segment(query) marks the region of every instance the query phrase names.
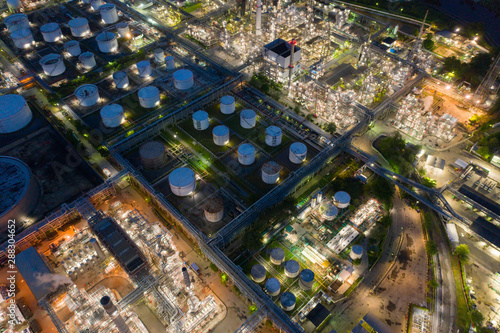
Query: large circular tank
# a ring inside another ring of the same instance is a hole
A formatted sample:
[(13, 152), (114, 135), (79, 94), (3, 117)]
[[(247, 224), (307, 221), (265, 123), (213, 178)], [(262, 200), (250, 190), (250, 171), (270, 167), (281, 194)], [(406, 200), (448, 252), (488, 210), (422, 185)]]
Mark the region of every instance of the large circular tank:
[(276, 265), (280, 265), (283, 263), (285, 256), (285, 250), (280, 247), (276, 247), (271, 250), (270, 256), (270, 260), (272, 264)]
[(296, 302), (296, 298), (295, 295), (290, 292), (285, 292), (281, 295), (280, 300), (280, 302), (281, 306), (284, 311), (292, 311), (295, 307)]
[(332, 202), (328, 201), (321, 204), (319, 208), (319, 214), (320, 212), (322, 218), (329, 221), (334, 219), (336, 217), (338, 213), (338, 209), (337, 208)]
[(350, 256), (352, 260), (358, 260), (362, 258), (363, 251), (363, 247), (360, 245), (353, 245), (351, 249)]
[(278, 146), (281, 144), (282, 138), (282, 131), (280, 127), (276, 126), (270, 126), (266, 128), (265, 135), (265, 141), (267, 145), (273, 147)]
[(79, 56), (79, 60), (83, 68), (87, 69), (91, 69), (95, 67), (96, 66), (96, 62), (94, 54), (91, 52), (84, 52)]
[(280, 292), (281, 284), (279, 280), (277, 278), (271, 277), (266, 281), (265, 286), (266, 289), (268, 294), (271, 296), (278, 296)]
[(334, 197), (334, 201), (338, 208), (342, 208), (341, 209), (349, 207), (350, 201), (350, 195), (346, 192), (343, 191), (339, 191), (335, 193)]
[(73, 57), (78, 56), (81, 54), (81, 50), (79, 42), (74, 40), (70, 40), (64, 44), (64, 47), (69, 54)]
[[(29, 167), (22, 161), (18, 159), (6, 156), (0, 156), (0, 196), (3, 200), (0, 200), (0, 233), (6, 233), (9, 220), (16, 220), (16, 223), (23, 222), (33, 210), (37, 206), (41, 193), (40, 187), (36, 178), (32, 173)], [(1, 98), (7, 96), (18, 96), (16, 95), (5, 95), (0, 97), (0, 106), (3, 107)], [(5, 128), (0, 127), (0, 131)]]
[(191, 88), (194, 84), (194, 80), (193, 73), (189, 70), (185, 69), (181, 69), (174, 72), (173, 77), (174, 81), (174, 85), (177, 89), (182, 90), (186, 90)]
[(218, 197), (213, 197), (215, 198), (211, 198), (207, 199), (203, 209), (204, 209), (204, 215), (208, 222), (218, 222), (222, 220), (224, 213), (224, 203), (222, 199)]
[(10, 94), (0, 96), (0, 133), (9, 133), (17, 131), (25, 127), (31, 121), (32, 117), (32, 113), (27, 103), (23, 96), (20, 95)]
[(169, 55), (170, 56), (166, 56), (165, 59), (166, 68), (169, 70), (175, 69), (175, 60), (173, 56)]
[(105, 24), (112, 24), (118, 21), (118, 16), (115, 5), (114, 5), (110, 3), (106, 3), (108, 4), (104, 4), (99, 7), (99, 10), (101, 17)]
[(45, 75), (50, 76), (57, 76), (63, 74), (66, 68), (62, 56), (58, 54), (48, 54), (40, 59), (39, 63), (44, 71)]
[(304, 290), (308, 290), (312, 289), (314, 282), (315, 275), (313, 271), (309, 269), (305, 269), (300, 272), (299, 280), (299, 284)]
[(228, 144), (229, 142), (230, 133), (229, 128), (224, 125), (219, 125), (213, 128), (213, 139), (215, 144), (219, 146), (223, 146)]
[(62, 32), (60, 28), (58, 23), (53, 22), (45, 24), (39, 28), (45, 41), (51, 43), (55, 42), (62, 38)]
[(159, 48), (158, 48), (154, 50), (154, 55), (155, 63), (159, 64), (163, 63), (164, 59), (165, 58), (163, 49)]
[(144, 42), (144, 36), (142, 32), (138, 30), (134, 30), (136, 31), (132, 31), (131, 35), (132, 41), (132, 45), (137, 48), (142, 46)]
[(269, 184), (276, 184), (279, 178), (281, 169), (281, 166), (277, 163), (273, 161), (269, 161), (265, 163), (264, 163), (261, 170), (261, 177), (264, 183)]
[(240, 164), (245, 165), (251, 165), (255, 160), (255, 148), (252, 144), (248, 143), (243, 143), (245, 144), (241, 144), (238, 148), (238, 160)]
[(160, 96), (158, 88), (154, 86), (150, 86), (142, 88), (138, 91), (138, 95), (139, 101), (141, 106), (145, 108), (153, 108), (158, 105), (159, 105), (160, 101)]
[(27, 14), (17, 13), (17, 14), (13, 14), (9, 16), (4, 19), (4, 22), (8, 30), (11, 32), (22, 29), (30, 29), (30, 25)]
[(130, 30), (129, 26), (127, 22), (119, 22), (116, 26), (117, 32), (120, 38), (130, 37)]
[(129, 81), (127, 73), (124, 71), (118, 71), (113, 74), (113, 78), (115, 85), (117, 89), (124, 89), (129, 86)]
[(208, 128), (209, 126), (209, 120), (208, 113), (202, 110), (201, 110), (194, 112), (192, 116), (194, 128), (197, 130), (204, 130)]
[(119, 126), (123, 123), (124, 119), (124, 111), (122, 106), (118, 104), (109, 104), (107, 105), (101, 109), (100, 113), (103, 123), (106, 127), (114, 128)]
[(90, 33), (90, 28), (87, 19), (82, 17), (78, 17), (73, 19), (68, 22), (68, 26), (70, 27), (71, 32), (74, 37), (83, 37), (88, 34)]
[(103, 5), (103, 1), (101, 0), (90, 0), (90, 2), (92, 9), (96, 11)]
[(158, 169), (162, 167), (166, 164), (168, 157), (165, 147), (161, 142), (156, 141), (152, 141), (144, 144), (140, 147), (139, 153), (142, 164), (144, 168), (149, 169)]
[(285, 275), (290, 278), (294, 278), (298, 276), (300, 268), (300, 266), (298, 262), (294, 260), (290, 260), (285, 262)]
[(259, 264), (255, 264), (251, 269), (251, 275), (253, 280), (257, 283), (261, 283), (265, 280), (266, 276), (266, 272), (267, 274), (265, 267)]
[(220, 102), (220, 109), (221, 113), (226, 114), (230, 114), (234, 113), (235, 109), (235, 100), (233, 96), (229, 95), (224, 95), (226, 96), (221, 97)]
[(195, 190), (196, 186), (196, 182), (195, 173), (189, 168), (182, 167), (173, 170), (169, 175), (169, 180), (170, 188), (173, 193), (178, 196), (187, 196), (191, 194)]
[(11, 33), (11, 37), (17, 49), (24, 49), (28, 48), (32, 45), (34, 44), (34, 39), (31, 30), (26, 28), (22, 28), (24, 29), (18, 29)]
[(152, 70), (150, 62), (148, 60), (144, 60), (139, 62), (136, 65), (138, 72), (139, 76), (142, 78), (146, 78), (152, 75)]
[(92, 84), (86, 84), (79, 86), (75, 91), (75, 96), (76, 96), (78, 100), (80, 105), (83, 106), (87, 107), (95, 105), (98, 102), (99, 98), (99, 94), (97, 86), (96, 86)]
[(100, 51), (104, 53), (108, 53), (115, 52), (118, 48), (118, 43), (116, 34), (113, 33), (108, 31), (103, 31), (105, 32), (100, 33), (96, 38), (97, 43)]
[(12, 12), (20, 10), (22, 6), (22, 4), (20, 0), (7, 0), (7, 5), (10, 11)]
[(242, 128), (248, 129), (253, 128), (256, 124), (256, 112), (250, 109), (245, 109), (241, 111), (240, 116), (240, 124)]
[(292, 163), (299, 164), (304, 163), (302, 162), (306, 159), (307, 153), (307, 146), (304, 144), (300, 142), (295, 142), (290, 145), (289, 154), (289, 159)]

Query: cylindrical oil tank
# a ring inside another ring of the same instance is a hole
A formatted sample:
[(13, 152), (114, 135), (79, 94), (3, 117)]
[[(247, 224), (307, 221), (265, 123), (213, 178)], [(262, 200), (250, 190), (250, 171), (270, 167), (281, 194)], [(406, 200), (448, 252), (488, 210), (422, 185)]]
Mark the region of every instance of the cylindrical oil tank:
[(248, 143), (244, 143), (246, 144), (241, 144), (238, 149), (238, 160), (240, 164), (245, 165), (251, 165), (255, 160), (255, 148), (252, 144)]
[(104, 4), (99, 7), (99, 10), (101, 17), (105, 24), (112, 24), (118, 21), (118, 16), (117, 11), (115, 5), (114, 5), (110, 3), (106, 3), (108, 4)]
[(166, 68), (169, 70), (171, 70), (175, 69), (175, 60), (173, 56), (169, 55), (170, 56), (166, 56), (165, 59)]
[(16, 30), (10, 34), (16, 48), (20, 49), (24, 49), (28, 48), (34, 44), (34, 39), (32, 33), (30, 29), (25, 28), (23, 29)]
[(164, 144), (158, 141), (152, 141), (142, 145), (140, 148), (139, 153), (142, 164), (145, 169), (157, 169), (161, 168), (167, 163), (168, 157)]
[(101, 0), (90, 0), (91, 8), (96, 11), (103, 5), (103, 1)]
[(341, 191), (339, 191), (335, 193), (334, 197), (334, 201), (338, 208), (342, 208), (341, 209), (349, 207), (350, 201), (350, 196), (347, 192)]
[(138, 91), (138, 95), (139, 101), (141, 106), (145, 108), (153, 108), (158, 105), (159, 105), (160, 101), (160, 94), (158, 88), (154, 86), (150, 86), (142, 88)]
[(118, 71), (113, 74), (113, 78), (115, 85), (117, 89), (124, 89), (129, 86), (129, 81), (127, 73), (124, 71)]
[(290, 292), (285, 292), (281, 295), (280, 300), (281, 306), (284, 311), (291, 311), (295, 308), (296, 302), (296, 298), (294, 294)]
[(285, 275), (290, 278), (294, 278), (298, 276), (300, 268), (300, 266), (298, 262), (294, 260), (290, 260), (286, 262), (285, 263)]
[(276, 265), (280, 265), (283, 263), (285, 256), (285, 252), (283, 248), (277, 247), (271, 250), (270, 256), (270, 260), (272, 264)]
[(9, 133), (17, 131), (23, 128), (31, 121), (32, 117), (32, 113), (26, 101), (23, 96), (20, 95), (10, 94), (0, 96), (0, 133)]
[(57, 41), (62, 38), (62, 32), (60, 28), (58, 23), (53, 22), (45, 24), (39, 28), (45, 41), (48, 42), (52, 43)]
[(86, 107), (96, 105), (99, 99), (99, 94), (97, 86), (96, 86), (92, 84), (85, 84), (80, 86), (75, 90), (75, 96), (76, 96), (78, 100), (80, 105)]
[(334, 220), (338, 213), (338, 209), (337, 208), (332, 202), (328, 201), (321, 204), (319, 208), (319, 214), (320, 212), (322, 218), (328, 221)]
[(83, 68), (87, 69), (91, 69), (95, 67), (96, 66), (96, 62), (94, 54), (91, 52), (84, 52), (79, 56), (79, 60)]
[(307, 146), (304, 144), (300, 142), (295, 142), (290, 145), (289, 154), (289, 159), (292, 163), (299, 164), (304, 163), (302, 162), (306, 159), (307, 153)]
[(249, 129), (255, 127), (256, 123), (256, 114), (254, 110), (249, 109), (245, 109), (241, 111), (240, 116), (240, 124), (242, 128)]
[(281, 284), (279, 280), (277, 278), (271, 277), (266, 281), (265, 286), (266, 289), (268, 294), (271, 296), (278, 296), (280, 292)]
[(313, 288), (315, 275), (313, 271), (309, 269), (305, 269), (300, 272), (299, 280), (299, 284), (303, 290), (309, 290)]
[(235, 100), (233, 96), (229, 95), (226, 95), (220, 98), (220, 109), (221, 113), (226, 114), (230, 114), (234, 113), (235, 109)]
[(228, 144), (229, 142), (230, 133), (229, 128), (224, 125), (219, 125), (213, 128), (213, 139), (215, 144), (219, 146), (223, 146)]
[(173, 170), (169, 175), (169, 182), (172, 193), (178, 196), (187, 196), (191, 194), (195, 190), (196, 186), (196, 182), (195, 173), (189, 168), (182, 167)]
[(131, 33), (132, 43), (132, 45), (137, 48), (142, 46), (144, 42), (144, 36), (142, 32), (138, 30), (136, 30)]
[(180, 90), (186, 90), (191, 88), (194, 84), (194, 79), (192, 71), (185, 69), (181, 69), (174, 72), (173, 76), (174, 82), (175, 87)]
[(40, 59), (39, 63), (44, 71), (45, 75), (50, 76), (57, 76), (63, 74), (66, 68), (62, 56), (58, 54), (48, 54)]
[(106, 127), (114, 128), (119, 126), (123, 123), (124, 119), (124, 111), (122, 106), (118, 104), (109, 104), (107, 105), (101, 109), (100, 113), (103, 123)]
[(130, 35), (130, 30), (129, 26), (127, 22), (119, 22), (116, 26), (117, 32), (120, 38), (132, 37)]
[(81, 50), (79, 42), (74, 40), (72, 40), (65, 43), (64, 46), (67, 52), (73, 57), (78, 56), (81, 54)]
[(278, 146), (281, 144), (282, 138), (282, 131), (280, 127), (276, 126), (270, 126), (266, 128), (265, 135), (265, 141), (267, 145), (273, 147)]
[(261, 177), (264, 183), (269, 184), (276, 184), (279, 179), (281, 168), (279, 164), (273, 161), (269, 161), (265, 163), (264, 163), (261, 170)]
[(68, 26), (70, 27), (71, 32), (74, 37), (83, 37), (86, 35), (90, 33), (90, 29), (89, 24), (87, 19), (82, 17), (78, 17), (73, 19), (68, 22)]
[(30, 25), (27, 14), (17, 13), (17, 14), (13, 14), (9, 16), (4, 19), (4, 22), (7, 28), (11, 33), (17, 30), (24, 29), (30, 29)]
[(354, 245), (351, 249), (350, 256), (352, 260), (358, 260), (362, 258), (363, 251), (363, 247), (360, 245)]
[(224, 203), (222, 199), (218, 197), (213, 197), (215, 198), (211, 198), (207, 199), (203, 209), (204, 211), (204, 215), (207, 221), (212, 222), (218, 222), (222, 220), (224, 213)]
[(154, 55), (155, 63), (163, 63), (164, 59), (165, 58), (163, 49), (159, 48), (158, 48), (154, 50)]
[(142, 78), (146, 78), (152, 75), (152, 70), (150, 62), (148, 60), (144, 60), (139, 62), (136, 65), (138, 71), (138, 75)]
[(208, 128), (209, 126), (209, 118), (208, 113), (202, 110), (201, 110), (194, 112), (192, 116), (194, 128), (197, 130), (204, 130)]
[(266, 277), (266, 270), (264, 266), (260, 264), (255, 264), (251, 269), (251, 276), (253, 280), (257, 283), (263, 283)]
[(12, 12), (17, 11), (21, 9), (22, 5), (20, 0), (7, 0), (7, 5), (10, 11)]
[(106, 53), (115, 52), (118, 48), (118, 43), (116, 34), (113, 33), (108, 31), (104, 31), (96, 37), (96, 40), (98, 44), (99, 50), (104, 53)]

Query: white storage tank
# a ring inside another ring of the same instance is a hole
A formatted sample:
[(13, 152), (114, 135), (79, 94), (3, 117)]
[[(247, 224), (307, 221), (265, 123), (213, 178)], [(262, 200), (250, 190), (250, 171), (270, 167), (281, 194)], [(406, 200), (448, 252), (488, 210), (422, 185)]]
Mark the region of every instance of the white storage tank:
[(165, 58), (163, 49), (159, 48), (158, 48), (154, 50), (154, 55), (155, 63), (159, 63), (157, 64), (163, 63), (164, 59)]
[(350, 256), (352, 260), (358, 260), (362, 258), (363, 251), (363, 247), (360, 245), (354, 245), (351, 249)]
[(296, 298), (294, 294), (290, 292), (285, 292), (281, 295), (280, 300), (281, 306), (284, 311), (291, 311), (295, 308), (296, 302)]
[(350, 196), (347, 192), (341, 191), (339, 191), (335, 193), (334, 197), (334, 201), (338, 208), (342, 208), (341, 209), (349, 207), (350, 201)]
[(106, 53), (115, 52), (118, 48), (118, 43), (116, 34), (113, 33), (108, 31), (104, 31), (96, 37), (96, 40), (98, 44), (99, 50), (104, 53)]
[(17, 49), (24, 49), (28, 48), (34, 44), (34, 39), (31, 30), (26, 28), (24, 29), (15, 30), (15, 31), (11, 33), (11, 37)]
[(8, 30), (11, 32), (22, 29), (30, 29), (30, 25), (27, 14), (17, 13), (17, 14), (13, 14), (9, 16), (4, 19), (4, 22)]
[(118, 104), (109, 104), (107, 105), (101, 109), (100, 113), (103, 123), (106, 127), (113, 128), (120, 126), (123, 122), (125, 118), (124, 117), (124, 111), (122, 106)]
[(95, 67), (96, 66), (96, 62), (94, 54), (91, 52), (84, 52), (79, 56), (79, 60), (83, 68), (87, 69), (91, 69)]
[(251, 269), (251, 273), (252, 279), (257, 283), (263, 283), (266, 277), (266, 270), (264, 266), (260, 264), (255, 264)]
[(277, 265), (281, 265), (283, 262), (285, 257), (285, 253), (284, 249), (280, 247), (276, 247), (271, 250), (270, 256), (270, 260), (272, 264)]
[(192, 71), (185, 69), (180, 69), (173, 73), (174, 83), (175, 87), (180, 90), (186, 90), (191, 88), (194, 84), (194, 79)]
[(240, 164), (245, 165), (251, 165), (255, 160), (255, 148), (252, 144), (248, 143), (244, 143), (239, 146), (238, 151), (238, 160)]
[(189, 168), (182, 167), (173, 170), (169, 175), (169, 182), (172, 193), (178, 196), (187, 196), (191, 194), (196, 188), (195, 173)]
[(219, 125), (213, 128), (213, 139), (215, 144), (219, 146), (223, 146), (228, 144), (229, 143), (230, 133), (229, 128), (224, 125)]
[(245, 109), (241, 111), (240, 116), (240, 124), (242, 128), (249, 129), (255, 127), (256, 123), (256, 114), (254, 110), (249, 109)]
[(17, 11), (21, 9), (22, 5), (20, 0), (7, 0), (7, 4), (10, 11), (12, 12)]
[(80, 105), (83, 106), (87, 107), (95, 105), (98, 102), (99, 98), (99, 94), (97, 86), (96, 86), (92, 84), (86, 84), (79, 86), (75, 91), (75, 96), (76, 96), (78, 100)]
[(142, 78), (146, 78), (152, 75), (152, 70), (150, 62), (148, 60), (144, 60), (139, 62), (136, 65), (138, 71), (138, 75)]
[(334, 219), (338, 214), (338, 210), (336, 206), (333, 203), (329, 201), (330, 202), (323, 202), (319, 208), (319, 214), (320, 212), (322, 218), (329, 221)]
[(118, 71), (113, 74), (113, 78), (115, 85), (117, 89), (124, 89), (129, 86), (129, 81), (127, 73), (124, 71)]
[(26, 101), (23, 96), (20, 95), (10, 94), (0, 96), (0, 134), (9, 133), (17, 131), (23, 128), (28, 125), (32, 118), (32, 113)]
[(160, 94), (158, 88), (154, 86), (150, 86), (142, 88), (138, 91), (138, 95), (139, 101), (141, 106), (145, 108), (153, 108), (158, 105), (159, 105), (160, 101)]
[(132, 41), (132, 45), (137, 48), (142, 46), (144, 41), (144, 36), (142, 32), (138, 30), (136, 30), (131, 33)]
[(261, 170), (261, 177), (264, 183), (269, 184), (276, 184), (279, 179), (281, 168), (279, 164), (273, 161), (269, 161), (265, 163), (264, 163)]
[(280, 292), (281, 284), (279, 280), (276, 278), (272, 277), (268, 279), (265, 284), (265, 288), (270, 296), (278, 296)]
[(55, 42), (62, 38), (62, 32), (58, 24), (54, 22), (52, 22), (44, 25), (40, 27), (40, 31), (45, 41), (51, 43)]
[(165, 148), (164, 144), (158, 141), (152, 141), (142, 145), (139, 151), (140, 158), (143, 166), (146, 169), (158, 169), (163, 167), (166, 163), (168, 159), (168, 155)]
[(123, 38), (130, 37), (130, 30), (129, 26), (127, 22), (119, 22), (116, 26), (117, 32), (120, 38)]
[(169, 70), (175, 69), (175, 60), (173, 56), (169, 55), (170, 56), (166, 56), (165, 59), (166, 68)]
[(300, 142), (296, 142), (291, 144), (289, 151), (289, 159), (292, 163), (299, 164), (303, 163), (306, 158), (307, 154), (307, 146), (304, 144)]
[(192, 116), (194, 128), (197, 130), (204, 130), (208, 128), (209, 126), (209, 120), (208, 113), (202, 110), (201, 110), (194, 112)]
[(300, 272), (299, 280), (299, 284), (302, 289), (307, 290), (311, 290), (314, 284), (314, 281), (315, 275), (313, 271), (309, 269), (305, 269)]
[(286, 262), (285, 263), (285, 275), (290, 278), (294, 278), (298, 276), (300, 268), (300, 266), (298, 262), (294, 260), (290, 260)]
[(112, 3), (108, 3), (100, 6), (99, 9), (101, 17), (105, 24), (112, 24), (117, 22), (118, 20), (118, 16), (115, 5), (111, 4)]
[(267, 145), (273, 147), (278, 146), (281, 144), (282, 138), (282, 131), (280, 127), (276, 126), (270, 126), (266, 128), (265, 135), (265, 141)]
[(44, 71), (45, 75), (50, 76), (57, 76), (63, 74), (66, 68), (62, 56), (58, 54), (48, 54), (40, 59), (39, 63)]
[(70, 40), (72, 41), (69, 41), (64, 44), (64, 47), (69, 54), (73, 57), (78, 56), (81, 54), (81, 50), (79, 42), (74, 40)]
[(213, 197), (215, 198), (211, 198), (207, 199), (206, 203), (203, 208), (204, 212), (204, 215), (207, 221), (212, 222), (217, 222), (221, 221), (224, 215), (224, 203), (222, 199), (218, 197)]
[(101, 0), (90, 0), (90, 2), (92, 9), (96, 11), (103, 5), (103, 1)]
[(235, 109), (235, 100), (233, 96), (229, 95), (224, 95), (226, 96), (221, 97), (220, 102), (220, 109), (221, 113), (226, 114), (230, 114), (234, 113)]
[(82, 17), (78, 17), (73, 19), (68, 22), (68, 26), (70, 27), (71, 32), (74, 37), (83, 37), (90, 33), (90, 28), (87, 19)]

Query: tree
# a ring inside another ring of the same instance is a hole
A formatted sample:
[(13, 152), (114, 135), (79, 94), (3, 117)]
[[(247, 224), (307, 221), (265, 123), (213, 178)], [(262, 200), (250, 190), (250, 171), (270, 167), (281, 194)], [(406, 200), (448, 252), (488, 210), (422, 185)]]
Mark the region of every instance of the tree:
[(453, 253), (455, 255), (456, 255), (463, 264), (467, 263), (469, 259), (470, 250), (466, 244), (462, 244), (458, 246), (457, 247)]
[(479, 327), (482, 326), (483, 323), (485, 318), (484, 318), (483, 314), (476, 309), (473, 309), (470, 314), (472, 322), (474, 323), (474, 325)]
[(426, 243), (426, 252), (427, 252), (429, 256), (433, 256), (437, 254), (438, 253), (438, 249), (436, 243), (432, 240), (428, 240)]
[(423, 185), (429, 188), (435, 188), (436, 186), (436, 181), (428, 177), (424, 177), (423, 179), (422, 177), (422, 185)]
[(390, 206), (390, 204), (394, 195), (395, 191), (394, 185), (383, 177), (377, 176), (371, 183), (371, 189), (374, 195), (387, 206)]
[(439, 287), (439, 283), (434, 279), (430, 280), (429, 280), (427, 284), (429, 288), (435, 289)]
[(335, 123), (331, 122), (329, 122), (324, 126), (324, 130), (329, 133), (333, 135), (337, 132), (336, 131), (337, 127)]
[(429, 34), (427, 34), (426, 38), (423, 42), (423, 47), (427, 50), (432, 51), (434, 49), (434, 45), (435, 45), (433, 38), (432, 40), (432, 36), (429, 32)]

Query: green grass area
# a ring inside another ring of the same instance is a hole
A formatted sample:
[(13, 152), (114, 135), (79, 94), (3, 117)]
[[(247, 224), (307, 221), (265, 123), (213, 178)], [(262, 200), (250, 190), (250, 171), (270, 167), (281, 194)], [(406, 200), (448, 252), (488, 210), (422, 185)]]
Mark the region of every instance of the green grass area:
[(467, 331), (471, 323), (469, 310), (467, 306), (462, 285), (461, 275), (458, 257), (452, 254), (451, 259), (452, 268), (455, 280), (456, 293), (457, 297), (457, 314), (456, 323), (459, 330), (463, 332)]
[(202, 7), (202, 6), (201, 2), (197, 3), (190, 4), (186, 6), (182, 7), (183, 10), (189, 13), (193, 12)]

